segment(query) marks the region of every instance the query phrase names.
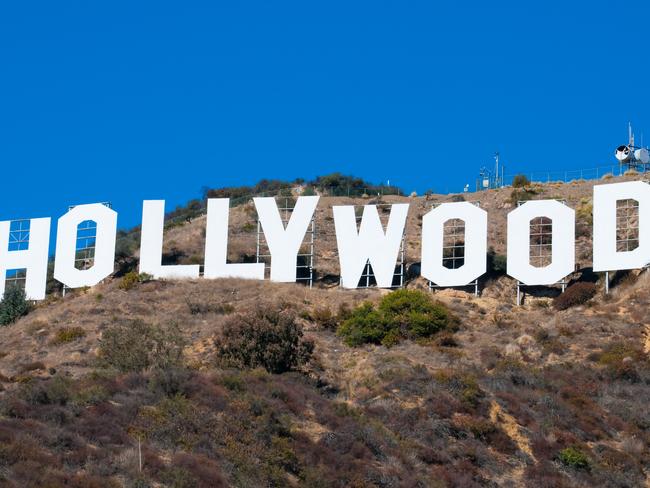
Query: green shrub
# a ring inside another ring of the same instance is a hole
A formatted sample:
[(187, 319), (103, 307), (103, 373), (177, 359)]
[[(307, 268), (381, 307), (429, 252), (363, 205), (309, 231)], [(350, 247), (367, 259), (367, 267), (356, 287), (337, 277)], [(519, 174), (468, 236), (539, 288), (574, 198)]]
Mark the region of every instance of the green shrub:
[(487, 259), (487, 263), (488, 271), (492, 273), (499, 274), (505, 274), (507, 270), (507, 258), (505, 255), (497, 254), (492, 247), (488, 252)]
[(408, 290), (404, 289), (395, 291), (383, 297), (377, 308), (370, 302), (364, 303), (351, 312), (349, 317), (342, 323), (337, 332), (349, 346), (356, 346), (367, 343), (383, 344), (387, 346), (394, 345), (402, 339), (413, 339), (431, 336), (441, 330), (453, 328), (457, 321), (444, 304), (434, 302), (427, 293), (416, 290)]
[(312, 341), (304, 340), (301, 326), (296, 323), (294, 314), (284, 311), (272, 311), (260, 309), (234, 316), (225, 324), (222, 335), (215, 340), (219, 361), (226, 366), (240, 368), (251, 368), (262, 367), (272, 373), (282, 373), (296, 368), (309, 361), (313, 352), (314, 345)]
[(570, 286), (561, 294), (554, 298), (553, 305), (556, 310), (564, 310), (577, 305), (583, 304), (590, 300), (597, 292), (597, 288), (594, 283), (586, 282), (579, 282)]
[(380, 344), (390, 329), (384, 321), (382, 316), (375, 308), (371, 302), (365, 302), (351, 312), (350, 317), (343, 322), (337, 330), (337, 334), (343, 337), (346, 344), (350, 346), (358, 346), (365, 343), (373, 343)]
[(105, 366), (114, 368), (122, 372), (137, 372), (152, 368), (163, 369), (180, 365), (182, 361), (182, 353), (185, 342), (178, 327), (173, 323), (166, 326), (155, 326), (148, 324), (141, 320), (130, 320), (126, 322), (114, 325), (104, 331), (99, 342), (100, 363)]
[(19, 318), (29, 313), (32, 307), (29, 301), (27, 301), (24, 290), (18, 286), (9, 286), (5, 291), (3, 299), (0, 302), (0, 325), (7, 325), (13, 323)]
[(71, 381), (67, 378), (57, 375), (50, 379), (42, 381), (38, 380), (28, 382), (22, 385), (20, 389), (20, 396), (28, 403), (34, 405), (45, 405), (54, 404), (65, 405), (70, 398), (70, 391)]
[(472, 374), (467, 372), (447, 370), (439, 370), (433, 375), (436, 382), (442, 385), (462, 401), (465, 405), (473, 408), (477, 406), (485, 394), (479, 385), (477, 378)]
[(63, 327), (58, 330), (55, 335), (51, 343), (55, 345), (61, 344), (68, 343), (76, 340), (85, 336), (87, 334), (83, 328), (76, 326), (71, 326), (69, 327)]
[(139, 273), (136, 271), (130, 271), (124, 275), (118, 286), (121, 289), (127, 291), (135, 287), (139, 283), (145, 282), (151, 280), (152, 276), (146, 273)]
[(530, 185), (530, 180), (523, 174), (516, 174), (513, 179), (512, 186), (515, 188), (522, 188)]
[(638, 382), (640, 378), (637, 366), (642, 367), (647, 367), (648, 361), (645, 353), (641, 347), (635, 343), (615, 342), (606, 345), (599, 353), (590, 354), (590, 359), (596, 360), (600, 365), (605, 367), (605, 370), (611, 378), (616, 379), (634, 382)]
[(567, 447), (559, 452), (558, 458), (564, 465), (578, 469), (588, 469), (590, 465), (590, 461), (588, 457), (583, 452), (576, 448), (572, 447)]

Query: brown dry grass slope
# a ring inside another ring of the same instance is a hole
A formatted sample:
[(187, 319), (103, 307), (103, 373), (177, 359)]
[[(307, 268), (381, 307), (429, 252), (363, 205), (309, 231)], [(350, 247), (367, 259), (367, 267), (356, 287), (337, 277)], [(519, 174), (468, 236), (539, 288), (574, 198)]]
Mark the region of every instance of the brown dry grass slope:
[[(0, 332), (0, 486), (322, 486), (326, 487), (533, 486), (642, 486), (648, 482), (650, 433), (649, 282), (647, 271), (623, 275), (607, 298), (600, 292), (587, 303), (556, 312), (549, 298), (532, 298), (519, 307), (514, 306), (514, 283), (505, 276), (494, 276), (479, 298), (459, 290), (439, 290), (433, 295), (459, 319), (458, 327), (418, 340), (404, 340), (389, 348), (377, 344), (348, 347), (335, 330), (345, 316), (339, 310), (353, 309), (366, 300), (377, 304), (388, 290), (354, 290), (238, 280), (148, 281), (123, 291), (119, 278), (39, 304), (35, 310)], [(271, 374), (261, 368), (236, 370), (218, 361), (215, 343), (227, 322), (259, 307), (290, 313), (315, 345), (312, 360), (289, 373)], [(104, 366), (99, 359), (100, 342), (113, 327), (139, 319), (151, 325), (177, 324), (184, 338), (182, 361), (172, 366), (121, 372)], [(330, 205), (368, 201), (322, 197), (317, 214), (319, 275), (338, 274)], [(499, 253), (505, 253), (505, 215), (513, 206), (509, 189), (466, 195), (468, 201), (479, 199), (490, 216), (490, 244)], [(168, 230), (164, 246), (182, 251), (181, 261), (197, 261), (202, 254), (204, 218)], [(245, 206), (232, 209), (230, 254), (234, 260), (254, 252), (254, 211)], [(407, 261), (419, 261), (419, 222), (429, 203), (452, 198), (436, 196), (429, 198), (384, 197), (385, 202), (410, 201)], [(593, 182), (537, 187), (537, 198), (561, 198), (574, 208), (589, 207)], [(590, 232), (578, 239), (578, 260), (585, 267), (590, 265)], [(414, 279), (409, 288), (425, 288), (424, 283)]]

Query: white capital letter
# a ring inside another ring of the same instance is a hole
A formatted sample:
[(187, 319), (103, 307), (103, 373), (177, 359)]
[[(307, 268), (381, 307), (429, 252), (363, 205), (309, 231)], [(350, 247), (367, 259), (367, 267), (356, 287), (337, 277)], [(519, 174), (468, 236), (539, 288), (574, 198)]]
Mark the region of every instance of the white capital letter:
[[(556, 283), (574, 271), (575, 261), (575, 214), (574, 210), (556, 200), (541, 200), (537, 201), (529, 201), (509, 213), (507, 219), (507, 274), (527, 285), (550, 285)], [(551, 264), (543, 267), (537, 267), (530, 264), (530, 224), (531, 220), (538, 217), (545, 217), (552, 220), (552, 230), (551, 241), (552, 249)]]
[(140, 262), (139, 269), (140, 273), (146, 273), (150, 274), (156, 278), (198, 278), (200, 269), (199, 265), (161, 265), (162, 255), (164, 223), (164, 212), (165, 204), (164, 200), (145, 200), (143, 203), (143, 212), (141, 232)]
[[(54, 271), (54, 277), (63, 284), (71, 288), (95, 285), (112, 273), (114, 269), (115, 248), (117, 224), (117, 213), (103, 204), (96, 203), (76, 206), (70, 210), (58, 220), (56, 250), (56, 257)], [(87, 220), (94, 221), (96, 225), (95, 250), (93, 266), (85, 270), (80, 270), (75, 267), (77, 244), (78, 225)]]
[[(650, 217), (650, 185), (640, 181), (628, 182), (594, 186), (593, 207), (593, 271), (610, 271), (641, 268), (647, 265), (650, 261), (650, 226), (646, 223)], [(638, 201), (638, 247), (630, 251), (617, 251), (617, 201), (631, 199)]]
[(33, 300), (41, 300), (45, 298), (46, 288), (50, 223), (50, 218), (38, 218), (30, 220), (28, 249), (9, 251), (9, 241), (11, 220), (0, 222), (0, 295), (4, 296), (6, 274), (7, 270), (26, 268), (25, 294), (27, 298)]
[(229, 216), (229, 198), (216, 198), (207, 200), (207, 211), (204, 278), (228, 278), (226, 277), (264, 280), (264, 263), (227, 263), (228, 226)]
[(409, 204), (392, 204), (386, 232), (385, 233), (375, 205), (365, 205), (359, 231), (357, 227), (354, 206), (334, 206), (333, 211), (339, 256), (342, 287), (347, 288), (356, 288), (362, 275), (366, 263), (370, 261), (378, 287), (390, 288), (392, 284), (397, 257), (399, 252), (409, 208)]
[(271, 267), (270, 280), (277, 282), (296, 282), (296, 275), (297, 255), (319, 200), (319, 196), (298, 197), (285, 230), (285, 228), (274, 197), (253, 198), (263, 230), (265, 239), (268, 245), (271, 256)]
[[(444, 203), (428, 212), (423, 218), (422, 233), (422, 244), (421, 275), (437, 285), (442, 286), (464, 286), (484, 274), (486, 270), (487, 252), (487, 212), (468, 202), (459, 202), (457, 203)], [(464, 264), (457, 269), (449, 269), (443, 265), (444, 223), (452, 219), (461, 219), (464, 223)]]

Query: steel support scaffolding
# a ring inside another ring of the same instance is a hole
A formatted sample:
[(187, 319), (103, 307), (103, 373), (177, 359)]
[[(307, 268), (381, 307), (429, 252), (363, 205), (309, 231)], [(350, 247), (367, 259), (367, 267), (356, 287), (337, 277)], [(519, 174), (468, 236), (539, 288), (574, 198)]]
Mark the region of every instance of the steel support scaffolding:
[[(442, 265), (449, 269), (457, 269), (464, 265), (465, 259), (465, 222), (461, 219), (450, 219), (443, 224), (443, 250)], [(479, 295), (479, 282), (476, 278), (475, 280), (462, 287), (451, 287), (454, 288), (462, 288), (473, 287), (475, 297)], [(429, 279), (428, 284), (430, 290), (448, 288), (436, 285)], [(480, 208), (480, 201), (469, 202)], [(434, 208), (440, 204), (432, 204), (429, 208)]]
[[(94, 264), (97, 230), (97, 223), (92, 220), (87, 220), (81, 222), (77, 227), (77, 232), (75, 242), (75, 256), (74, 265), (77, 270), (86, 270), (91, 268)], [(65, 296), (68, 289), (64, 284), (62, 290), (62, 295)], [(101, 202), (102, 205), (111, 208), (110, 202)], [(77, 206), (76, 205), (68, 206), (68, 212)]]
[[(529, 226), (529, 262), (532, 266), (541, 268), (552, 264), (552, 234), (553, 224), (551, 219), (547, 217), (541, 216), (531, 219)], [(523, 294), (523, 288), (536, 285), (526, 285), (517, 280), (517, 290), (516, 303), (518, 307), (522, 304)], [(568, 283), (566, 277), (554, 285), (560, 285), (562, 294), (565, 290)], [(517, 206), (521, 206), (526, 201), (519, 201)], [(567, 203), (563, 200), (556, 200), (563, 204)]]
[[(312, 289), (314, 280), (315, 248), (315, 242), (316, 232), (315, 217), (312, 216), (303, 244), (306, 248), (306, 252), (299, 252), (297, 256), (298, 263), (296, 263), (297, 273), (296, 282), (306, 282)], [(257, 221), (256, 244), (256, 263), (264, 263), (265, 267), (265, 279), (268, 269), (270, 273), (271, 259), (271, 255), (266, 242), (261, 223), (258, 217)], [(291, 217), (294, 208), (289, 206), (289, 198), (286, 197), (282, 208), (278, 208), (284, 226), (286, 227)]]
[[(30, 219), (11, 220), (9, 233), (8, 246), (8, 251), (20, 251), (29, 249), (30, 229)], [(26, 278), (26, 269), (24, 268), (6, 270), (5, 278), (5, 290), (11, 286), (17, 286), (24, 289)]]
[[(632, 199), (626, 199), (616, 201), (616, 252), (627, 252), (635, 250), (639, 245), (639, 201)], [(605, 294), (609, 294), (610, 288), (610, 271), (605, 271)], [(642, 181), (648, 183), (647, 179)]]
[[(391, 288), (403, 288), (405, 283), (405, 258), (406, 236), (406, 227), (405, 225), (400, 242), (400, 248), (393, 276), (393, 282)], [(368, 288), (376, 286), (376, 282), (373, 270), (369, 260), (367, 260), (357, 288)], [(387, 226), (390, 215), (390, 210), (393, 204), (375, 204), (379, 212), (380, 220), (385, 230)], [(363, 217), (363, 205), (359, 206), (355, 205), (355, 212), (357, 229)]]

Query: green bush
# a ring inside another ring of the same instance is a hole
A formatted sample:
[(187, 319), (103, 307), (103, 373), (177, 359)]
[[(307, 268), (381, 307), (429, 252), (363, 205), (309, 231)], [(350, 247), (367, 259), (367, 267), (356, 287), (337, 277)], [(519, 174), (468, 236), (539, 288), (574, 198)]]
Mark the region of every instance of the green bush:
[(383, 297), (377, 308), (370, 302), (364, 303), (351, 312), (349, 317), (341, 324), (337, 332), (349, 346), (356, 346), (367, 343), (383, 344), (387, 346), (394, 345), (402, 339), (411, 339), (428, 337), (444, 329), (450, 329), (456, 324), (456, 320), (444, 304), (434, 302), (427, 293), (416, 290), (408, 290), (404, 289), (395, 291)]
[(528, 178), (523, 174), (517, 174), (513, 179), (512, 186), (515, 188), (522, 188), (530, 185), (530, 182)]
[(597, 293), (597, 288), (594, 283), (586, 282), (579, 282), (570, 286), (561, 294), (554, 298), (553, 305), (556, 310), (564, 310), (577, 305), (583, 304), (590, 300)]
[(490, 248), (487, 255), (487, 268), (490, 273), (499, 274), (505, 274), (507, 270), (507, 258), (505, 255), (497, 254), (496, 253), (493, 248)]
[(337, 334), (343, 337), (346, 344), (350, 346), (357, 346), (366, 343), (380, 343), (388, 333), (390, 329), (384, 321), (382, 316), (375, 308), (371, 302), (365, 302), (351, 312), (350, 317), (343, 322), (337, 330)]
[(637, 367), (647, 367), (648, 363), (647, 357), (642, 347), (633, 342), (613, 342), (608, 344), (598, 353), (592, 353), (589, 358), (595, 360), (604, 367), (610, 378), (635, 382), (640, 381), (640, 376)]
[(130, 271), (123, 276), (118, 286), (121, 289), (127, 291), (135, 287), (139, 283), (145, 282), (151, 280), (152, 276), (146, 273), (139, 273), (136, 271)]
[(313, 352), (314, 345), (312, 341), (304, 340), (301, 326), (296, 323), (294, 314), (284, 311), (272, 311), (260, 309), (234, 316), (225, 324), (222, 335), (215, 340), (217, 355), (221, 363), (229, 367), (244, 368), (251, 368), (262, 367), (272, 373), (282, 373), (293, 369), (309, 361)]
[(576, 448), (572, 447), (567, 447), (559, 452), (558, 458), (564, 465), (578, 469), (588, 469), (590, 465), (590, 461), (588, 457), (583, 452)]
[(52, 344), (57, 345), (72, 342), (80, 338), (84, 337), (86, 333), (84, 329), (78, 326), (67, 326), (61, 328), (57, 331), (53, 340), (52, 339)]
[(31, 304), (27, 300), (24, 290), (18, 286), (9, 286), (5, 291), (3, 299), (0, 302), (0, 325), (4, 326), (13, 323), (19, 318), (27, 314), (32, 308)]
[(67, 378), (57, 375), (52, 378), (44, 381), (38, 380), (28, 382), (22, 385), (19, 391), (20, 396), (28, 403), (34, 405), (52, 405), (54, 404), (65, 405), (70, 398), (70, 389), (71, 381)]
[(111, 326), (102, 334), (99, 344), (100, 363), (104, 366), (114, 368), (122, 372), (137, 372), (149, 369), (164, 369), (180, 365), (182, 361), (182, 353), (185, 341), (178, 327), (174, 324), (163, 326), (155, 326), (148, 324), (141, 320), (129, 320), (129, 321)]

